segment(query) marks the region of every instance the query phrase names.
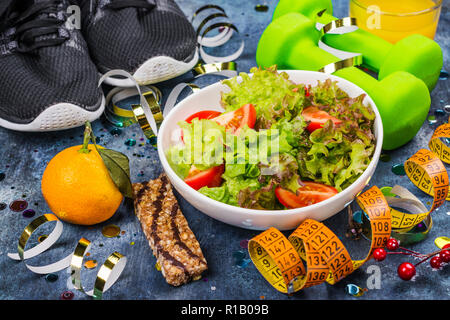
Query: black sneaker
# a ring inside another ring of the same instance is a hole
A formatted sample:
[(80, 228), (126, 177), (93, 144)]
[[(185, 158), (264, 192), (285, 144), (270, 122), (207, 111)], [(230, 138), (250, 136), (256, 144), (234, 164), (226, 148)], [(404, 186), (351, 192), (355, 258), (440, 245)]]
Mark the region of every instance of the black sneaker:
[[(92, 59), (102, 74), (114, 69), (122, 69), (133, 75), (137, 82), (144, 85), (158, 82), (170, 79), (185, 73), (193, 68), (198, 61), (197, 44), (196, 34), (192, 26), (178, 6), (173, 0), (71, 0), (81, 7), (82, 17), (82, 31), (89, 48)], [(122, 83), (109, 81), (104, 81), (113, 85), (119, 85)]]
[(71, 14), (67, 12), (68, 2), (64, 0), (1, 0), (0, 13), (0, 126), (19, 131), (50, 131), (70, 128), (83, 125), (85, 121), (92, 121), (100, 117), (104, 109), (104, 96), (97, 83), (99, 79), (97, 70), (90, 58), (87, 47), (80, 31), (74, 28), (66, 21)]

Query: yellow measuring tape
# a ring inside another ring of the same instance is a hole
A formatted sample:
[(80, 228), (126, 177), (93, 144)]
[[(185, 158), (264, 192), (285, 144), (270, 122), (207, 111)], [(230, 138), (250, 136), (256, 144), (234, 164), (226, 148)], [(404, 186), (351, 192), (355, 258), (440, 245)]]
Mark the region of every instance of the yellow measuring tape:
[[(387, 197), (375, 186), (357, 197), (357, 202), (367, 216), (370, 227), (369, 237), (371, 241), (371, 245), (368, 255), (363, 260), (353, 260), (345, 247), (338, 237), (322, 223), (311, 219), (306, 220), (287, 238), (277, 229), (271, 228), (252, 238), (249, 242), (248, 248), (251, 259), (258, 270), (273, 287), (283, 293), (292, 293), (324, 282), (334, 284), (353, 272), (371, 258), (373, 251), (377, 248), (383, 248), (391, 235), (404, 239), (406, 235), (414, 235), (409, 232), (421, 222), (428, 220), (428, 232), (432, 224), (431, 213), (449, 199), (449, 177), (443, 162), (450, 163), (450, 148), (439, 139), (450, 137), (450, 124), (444, 124), (435, 131), (429, 143), (430, 150), (422, 149), (417, 152), (404, 163), (406, 173), (410, 180), (420, 189), (434, 198), (430, 209), (426, 210), (425, 206), (407, 191), (402, 191), (402, 187), (393, 189), (400, 191), (398, 198)], [(411, 213), (402, 212), (389, 205), (401, 207), (402, 202), (419, 209), (419, 212)], [(306, 262), (306, 267), (302, 261)]]
[[(259, 271), (274, 288), (283, 293), (291, 293), (325, 282), (333, 284), (339, 281), (358, 268), (372, 257), (373, 251), (377, 248), (384, 247), (391, 234), (391, 219), (389, 206), (381, 191), (375, 186), (357, 197), (357, 202), (370, 218), (371, 230), (371, 245), (368, 255), (362, 260), (352, 260), (346, 248), (337, 236), (323, 224), (310, 218), (306, 220), (287, 238), (277, 229), (271, 228), (250, 240), (248, 248), (251, 259)], [(306, 262), (306, 270), (303, 264), (302, 260)]]

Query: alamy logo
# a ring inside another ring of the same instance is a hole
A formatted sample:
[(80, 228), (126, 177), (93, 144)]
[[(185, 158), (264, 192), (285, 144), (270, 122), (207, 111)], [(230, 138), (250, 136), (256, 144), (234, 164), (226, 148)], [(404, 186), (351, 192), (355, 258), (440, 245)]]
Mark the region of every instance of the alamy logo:
[(366, 25), (369, 30), (380, 29), (381, 29), (381, 10), (379, 6), (375, 5), (370, 5), (372, 6), (368, 6), (367, 10), (368, 18), (367, 17)]
[(371, 290), (374, 289), (381, 289), (381, 270), (379, 266), (377, 265), (371, 265), (367, 267), (366, 272), (366, 273), (370, 275), (367, 280), (366, 283), (367, 289)]
[(72, 5), (67, 8), (67, 13), (69, 16), (66, 22), (66, 24), (67, 28), (72, 29), (81, 29), (81, 10), (79, 6), (75, 5)]

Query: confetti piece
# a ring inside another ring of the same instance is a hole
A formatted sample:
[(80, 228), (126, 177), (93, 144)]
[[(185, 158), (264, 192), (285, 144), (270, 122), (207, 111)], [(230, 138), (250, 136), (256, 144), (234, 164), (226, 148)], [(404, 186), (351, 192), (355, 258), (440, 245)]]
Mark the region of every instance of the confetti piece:
[(27, 201), (23, 200), (16, 200), (12, 202), (11, 202), (9, 206), (10, 209), (15, 212), (20, 212), (24, 210), (28, 207), (28, 205)]
[(388, 154), (381, 154), (379, 159), (381, 160), (379, 161), (388, 162), (391, 160), (391, 156)]
[(404, 176), (402, 175), (406, 175), (405, 169), (403, 164), (401, 162), (400, 164), (396, 164), (392, 166), (392, 172), (397, 175)]
[(47, 280), (45, 281), (52, 282), (56, 282), (58, 280), (59, 276), (57, 274), (49, 273), (51, 274), (47, 274), (45, 278)]
[(440, 249), (442, 249), (446, 244), (450, 244), (450, 239), (449, 237), (441, 236), (442, 237), (437, 237), (434, 241), (435, 245)]
[(74, 293), (71, 291), (65, 291), (60, 295), (62, 296), (60, 296), (62, 300), (72, 300), (74, 297)]
[(118, 236), (120, 232), (120, 227), (116, 226), (118, 225), (111, 224), (110, 225), (104, 226), (102, 230), (103, 237), (104, 236), (110, 238), (112, 238)]
[(243, 239), (245, 240), (241, 240), (240, 243), (241, 248), (246, 249), (248, 248), (248, 244), (249, 240), (247, 239)]
[(267, 5), (263, 4), (258, 4), (255, 6), (255, 10), (259, 12), (267, 12), (269, 8)]
[(137, 140), (133, 139), (129, 138), (131, 139), (127, 139), (124, 144), (131, 147), (131, 146), (135, 146), (136, 145), (136, 141)]
[(93, 269), (93, 268), (97, 267), (98, 264), (96, 260), (86, 260), (84, 264), (85, 268), (89, 269)]

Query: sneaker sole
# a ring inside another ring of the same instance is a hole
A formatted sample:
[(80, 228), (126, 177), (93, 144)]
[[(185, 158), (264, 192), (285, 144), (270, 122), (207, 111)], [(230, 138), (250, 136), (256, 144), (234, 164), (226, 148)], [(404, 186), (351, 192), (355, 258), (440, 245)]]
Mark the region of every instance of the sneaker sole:
[(94, 111), (88, 111), (74, 104), (68, 103), (59, 103), (51, 106), (46, 109), (30, 123), (22, 124), (14, 123), (0, 118), (0, 126), (11, 130), (27, 132), (38, 132), (55, 131), (74, 128), (84, 125), (86, 121), (93, 121), (98, 119), (103, 114), (105, 107), (105, 98), (103, 95), (100, 107)]
[[(184, 74), (194, 68), (199, 59), (198, 51), (196, 51), (193, 58), (188, 62), (179, 61), (170, 57), (162, 56), (153, 57), (142, 64), (136, 71), (133, 76), (139, 85), (147, 85), (156, 83), (171, 79)], [(121, 79), (109, 77), (103, 82), (109, 85), (119, 87), (135, 87), (134, 83), (129, 79)]]

